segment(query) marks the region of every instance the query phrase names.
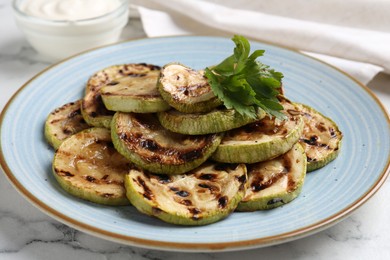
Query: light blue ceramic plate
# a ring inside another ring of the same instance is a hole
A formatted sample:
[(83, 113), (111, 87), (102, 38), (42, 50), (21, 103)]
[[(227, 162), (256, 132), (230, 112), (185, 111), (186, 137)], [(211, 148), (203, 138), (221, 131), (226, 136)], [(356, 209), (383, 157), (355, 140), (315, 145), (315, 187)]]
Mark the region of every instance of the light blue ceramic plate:
[(161, 65), (176, 61), (197, 69), (214, 64), (231, 54), (234, 46), (230, 39), (211, 37), (187, 36), (135, 40), (91, 51), (62, 62), (51, 67), (33, 78), (22, 87), (7, 105), (1, 118), (1, 164), (7, 176), (17, 189), (32, 203), (51, 216), (77, 229), (108, 239), (131, 245), (168, 250), (193, 251), (209, 251), (236, 250), (277, 244), (309, 235), (324, 229), (344, 218), (365, 202), (377, 191), (388, 175), (390, 146), (389, 118), (384, 109), (369, 90), (343, 73), (325, 64), (294, 51), (262, 43), (252, 42), (252, 49), (265, 49), (267, 54), (259, 60), (284, 73), (284, 83), (286, 94), (291, 100), (308, 104), (334, 120), (339, 126), (344, 135), (342, 150), (338, 158), (326, 167), (308, 175), (300, 197), (289, 204), (273, 210), (249, 213), (234, 213), (226, 219), (217, 223), (200, 227), (183, 227), (170, 225), (139, 213), (132, 207), (109, 207), (92, 204), (70, 196), (59, 187), (51, 173), (51, 162), (54, 152), (46, 143), (43, 136), (43, 125), (48, 113), (60, 105), (81, 98), (87, 80), (94, 72), (114, 64), (146, 62)]

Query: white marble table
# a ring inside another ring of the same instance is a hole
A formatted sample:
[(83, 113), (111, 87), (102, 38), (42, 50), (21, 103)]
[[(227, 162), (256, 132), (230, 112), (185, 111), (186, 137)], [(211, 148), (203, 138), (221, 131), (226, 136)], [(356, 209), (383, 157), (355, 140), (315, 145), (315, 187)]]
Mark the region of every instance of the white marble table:
[[(26, 201), (10, 184), (0, 169), (0, 259), (157, 259), (296, 259), (374, 259), (390, 259), (390, 178), (368, 202), (356, 211), (349, 217), (333, 227), (309, 237), (280, 245), (252, 250), (224, 253), (180, 253), (141, 249), (103, 240), (73, 229), (57, 221), (46, 215)], [(42, 60), (31, 48), (15, 25), (11, 15), (10, 0), (0, 0), (0, 112), (8, 100), (19, 87), (38, 72), (50, 65)], [(390, 111), (390, 76), (381, 74), (371, 81), (368, 85)], [(135, 19), (130, 22), (123, 34), (123, 38), (144, 37), (140, 21)]]

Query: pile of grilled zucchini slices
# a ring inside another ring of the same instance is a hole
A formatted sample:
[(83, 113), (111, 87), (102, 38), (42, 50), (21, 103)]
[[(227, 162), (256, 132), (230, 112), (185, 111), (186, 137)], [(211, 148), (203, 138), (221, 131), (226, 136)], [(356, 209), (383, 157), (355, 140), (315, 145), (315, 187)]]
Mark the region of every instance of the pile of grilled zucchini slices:
[(132, 205), (140, 212), (160, 219), (166, 222), (181, 225), (203, 225), (213, 223), (227, 217), (232, 211), (251, 211), (272, 209), (290, 202), (300, 194), (307, 172), (323, 167), (338, 156), (343, 135), (334, 122), (309, 106), (291, 102), (281, 94), (279, 99), (287, 120), (279, 120), (268, 116), (259, 108), (255, 119), (240, 115), (234, 110), (226, 109), (212, 91), (202, 71), (197, 71), (178, 63), (171, 63), (162, 67), (143, 63), (110, 66), (96, 73), (88, 80), (84, 97), (74, 102), (63, 105), (49, 114), (45, 123), (44, 134), (48, 142), (55, 150), (52, 167), (54, 175), (62, 189), (78, 198), (105, 205)]

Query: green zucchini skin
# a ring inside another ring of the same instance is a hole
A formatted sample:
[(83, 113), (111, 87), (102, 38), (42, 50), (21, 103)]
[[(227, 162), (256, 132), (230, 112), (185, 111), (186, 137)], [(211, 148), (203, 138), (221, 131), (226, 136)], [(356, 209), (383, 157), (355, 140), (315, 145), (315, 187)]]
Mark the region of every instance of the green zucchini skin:
[(214, 134), (198, 136), (191, 136), (174, 133), (162, 127), (155, 114), (145, 114), (125, 113), (117, 112), (112, 120), (111, 133), (113, 142), (116, 149), (125, 157), (136, 165), (151, 172), (159, 174), (181, 174), (197, 167), (207, 160), (215, 150), (222, 139), (223, 134)]
[(89, 78), (86, 86), (85, 93), (82, 101), (81, 110), (84, 119), (90, 126), (110, 128), (112, 117), (115, 112), (108, 110), (104, 104), (101, 94), (101, 88), (104, 86), (121, 78), (129, 76), (136, 77), (155, 70), (160, 70), (160, 67), (155, 65), (143, 63), (129, 63), (131, 64), (116, 65), (108, 67), (97, 72)]
[(222, 105), (222, 101), (214, 95), (210, 86), (202, 71), (197, 71), (178, 63), (169, 63), (162, 67), (159, 79), (157, 85), (158, 90), (163, 98), (170, 106), (183, 113), (201, 113), (211, 111), (212, 109)]
[(296, 143), (287, 153), (271, 160), (249, 165), (247, 165), (248, 171), (248, 187), (244, 197), (237, 207), (237, 211), (252, 211), (273, 209), (288, 203), (298, 197), (301, 192), (306, 176), (306, 155), (304, 150), (300, 144)]
[(265, 112), (261, 109), (257, 109), (257, 118), (251, 118), (247, 116), (243, 116), (233, 109), (218, 108), (206, 113), (195, 113), (189, 114), (180, 112), (176, 110), (171, 110), (163, 112), (157, 113), (158, 118), (163, 127), (177, 133), (192, 135), (201, 135), (224, 132), (259, 120), (265, 117)]
[(296, 106), (303, 118), (304, 124), (304, 129), (299, 141), (304, 148), (307, 156), (307, 171), (310, 172), (323, 167), (335, 159), (336, 159), (340, 152), (342, 144), (343, 135), (335, 122), (310, 106), (299, 103), (295, 103)]
[(243, 197), (246, 189), (246, 180), (247, 178), (245, 165), (224, 165), (213, 163), (205, 163), (197, 168), (185, 174), (175, 175), (155, 175), (141, 169), (133, 169), (126, 175), (125, 179), (126, 193), (129, 200), (140, 212), (160, 219), (166, 222), (178, 225), (197, 226), (210, 224), (218, 221), (226, 217), (235, 210), (238, 204)]

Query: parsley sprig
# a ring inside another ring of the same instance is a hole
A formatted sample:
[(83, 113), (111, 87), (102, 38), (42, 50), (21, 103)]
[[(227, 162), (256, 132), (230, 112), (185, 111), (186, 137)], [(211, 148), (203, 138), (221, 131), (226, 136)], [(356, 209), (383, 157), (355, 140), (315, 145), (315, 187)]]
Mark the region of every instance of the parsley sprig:
[(242, 115), (248, 116), (254, 118), (256, 117), (256, 107), (260, 107), (269, 115), (281, 119), (285, 117), (283, 113), (279, 112), (283, 109), (277, 98), (283, 74), (272, 69), (268, 66), (256, 60), (256, 59), (264, 54), (264, 50), (257, 50), (250, 54), (250, 43), (245, 37), (236, 35), (232, 39), (236, 46), (232, 55), (228, 57), (219, 64), (215, 66), (206, 68), (205, 73), (212, 90), (217, 97), (222, 100), (225, 106), (229, 109), (234, 109)]

